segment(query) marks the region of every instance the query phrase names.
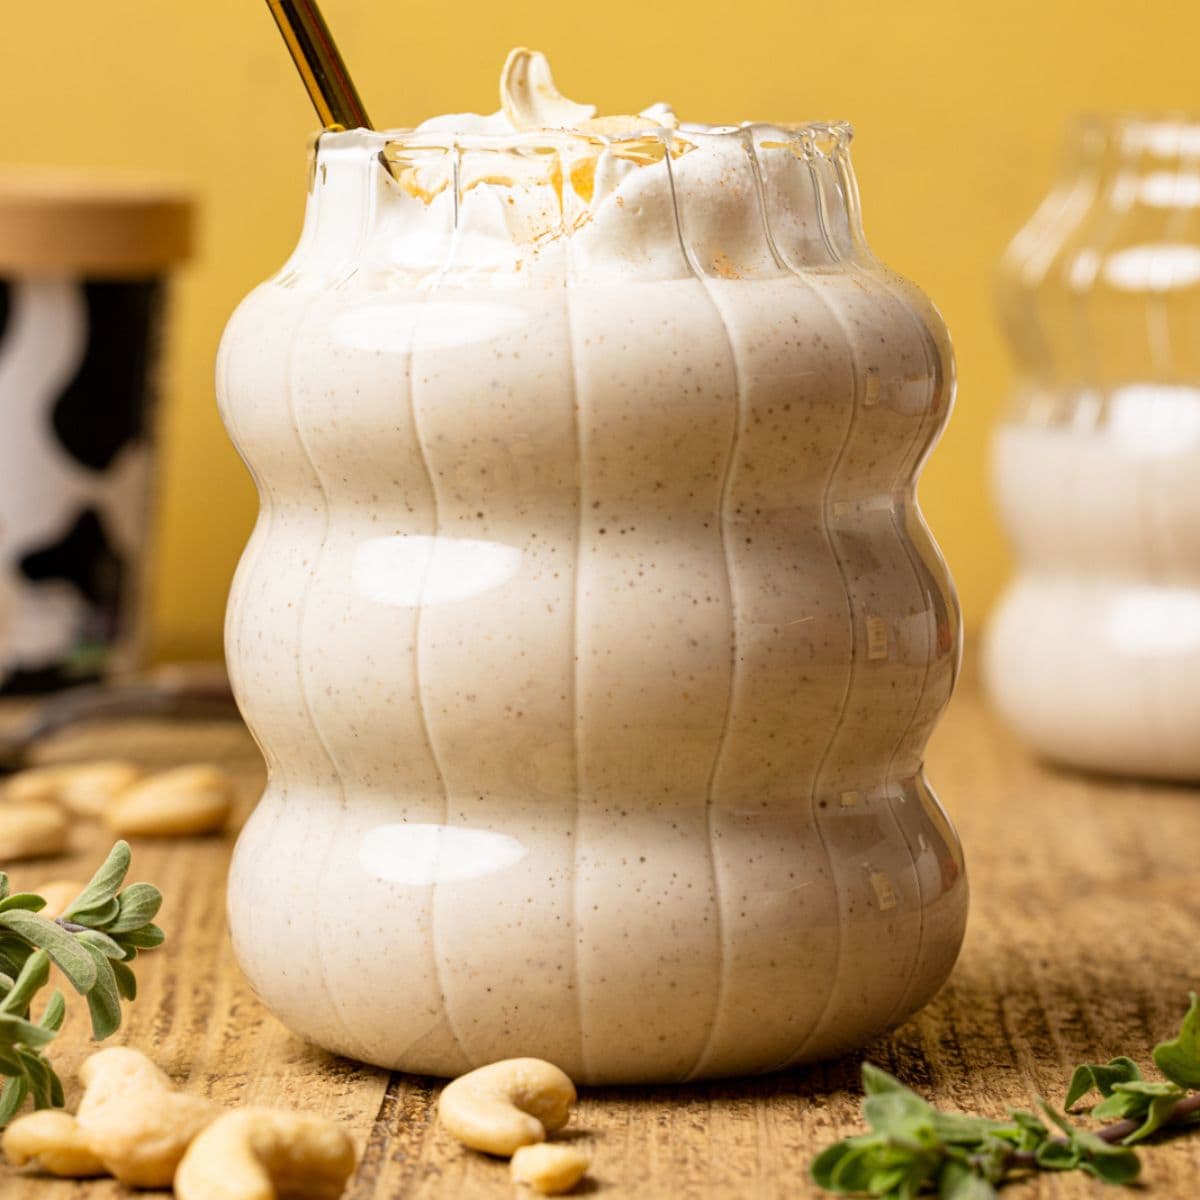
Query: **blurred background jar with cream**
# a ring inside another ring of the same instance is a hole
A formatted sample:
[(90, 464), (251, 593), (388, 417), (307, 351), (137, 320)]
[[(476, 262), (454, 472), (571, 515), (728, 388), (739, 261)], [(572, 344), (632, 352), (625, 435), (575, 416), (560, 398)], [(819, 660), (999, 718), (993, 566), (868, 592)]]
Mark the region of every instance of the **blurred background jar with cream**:
[(1072, 134), (1066, 172), (1008, 250), (1001, 272), (1001, 310), (1019, 370), (1008, 412), (993, 438), (994, 495), (1017, 556), (1017, 573), (991, 620), (985, 651), (986, 676), (994, 702), (1013, 727), (1037, 750), (1064, 763), (1097, 770), (1181, 779), (1200, 779), (1200, 337), (1200, 124), (1177, 117), (1124, 116), (1080, 121)]

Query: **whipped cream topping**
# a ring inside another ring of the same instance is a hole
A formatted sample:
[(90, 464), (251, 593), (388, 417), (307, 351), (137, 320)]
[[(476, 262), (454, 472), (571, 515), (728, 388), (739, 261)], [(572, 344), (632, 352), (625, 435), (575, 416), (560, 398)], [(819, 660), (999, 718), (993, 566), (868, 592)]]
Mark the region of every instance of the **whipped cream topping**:
[(563, 96), (556, 88), (547, 58), (542, 53), (519, 47), (509, 53), (501, 73), (500, 88), (501, 110), (516, 131), (555, 128), (579, 128), (596, 116), (596, 106), (576, 103)]
[[(389, 134), (382, 155), (403, 200), (393, 228), (395, 259), (422, 271), (450, 262), (487, 272), (533, 270), (570, 237), (578, 263), (619, 262), (651, 276), (665, 277), (680, 270), (681, 222), (688, 224), (686, 240), (699, 239), (721, 272), (736, 278), (778, 265), (764, 235), (764, 207), (774, 207), (777, 236), (812, 238), (819, 221), (810, 156), (822, 160), (815, 169), (830, 176), (833, 214), (844, 208), (834, 160), (850, 136), (843, 126), (815, 126), (801, 132), (770, 125), (711, 126), (680, 123), (670, 105), (658, 102), (634, 114), (599, 114), (596, 106), (577, 102), (559, 92), (545, 54), (521, 47), (509, 52), (500, 79), (500, 109), (490, 114), (460, 113), (435, 117), (410, 130)], [(815, 141), (828, 134), (830, 149), (811, 149)]]
[(556, 130), (587, 134), (616, 135), (656, 128), (678, 128), (678, 122), (670, 106), (662, 102), (656, 103), (636, 114), (597, 115), (597, 106), (576, 102), (562, 95), (556, 86), (547, 57), (540, 52), (519, 46), (510, 51), (501, 72), (499, 91), (501, 108), (493, 114), (457, 113), (430, 118), (416, 127), (414, 133), (449, 133), (462, 135), (519, 133)]

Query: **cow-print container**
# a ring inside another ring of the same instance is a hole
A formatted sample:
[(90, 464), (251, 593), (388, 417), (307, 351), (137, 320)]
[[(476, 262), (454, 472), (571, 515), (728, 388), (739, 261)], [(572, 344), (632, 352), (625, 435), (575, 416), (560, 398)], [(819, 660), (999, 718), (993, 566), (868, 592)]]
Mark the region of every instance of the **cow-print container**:
[(191, 204), (177, 192), (124, 179), (38, 169), (0, 175), (0, 691), (33, 692), (91, 679), (135, 664), (142, 640), (143, 581), (148, 561), (156, 375), (167, 273), (189, 250)]

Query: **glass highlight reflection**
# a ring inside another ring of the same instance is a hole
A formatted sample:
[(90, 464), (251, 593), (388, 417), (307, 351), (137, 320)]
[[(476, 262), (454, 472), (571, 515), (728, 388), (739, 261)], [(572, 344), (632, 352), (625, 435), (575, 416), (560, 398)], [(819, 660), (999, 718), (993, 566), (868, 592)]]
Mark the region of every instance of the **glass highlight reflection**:
[(434, 824), (410, 824), (398, 823), (375, 827), (363, 837), (358, 854), (359, 861), (367, 872), (378, 879), (413, 886), (458, 882), (482, 877), (505, 870), (519, 862), (529, 852), (523, 844), (511, 836), (485, 830)]
[(428, 535), (404, 534), (368, 539), (355, 547), (352, 566), (352, 587), (356, 594), (373, 602), (399, 607), (414, 607), (460, 602), (502, 586), (519, 572), (523, 556), (522, 551), (504, 543), (475, 539)]

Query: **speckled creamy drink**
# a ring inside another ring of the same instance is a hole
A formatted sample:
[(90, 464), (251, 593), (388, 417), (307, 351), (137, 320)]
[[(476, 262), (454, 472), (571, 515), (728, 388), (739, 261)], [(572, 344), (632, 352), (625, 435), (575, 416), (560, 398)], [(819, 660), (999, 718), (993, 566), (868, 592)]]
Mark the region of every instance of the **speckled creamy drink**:
[(264, 507), (231, 594), (226, 643), (238, 697), (270, 764), (270, 786), (238, 843), (229, 902), (237, 955), (258, 993), (291, 1028), (325, 1047), (378, 1064), (446, 1076), (512, 1054), (548, 1057), (581, 1081), (669, 1080), (770, 1070), (850, 1048), (915, 1011), (947, 977), (961, 941), (967, 894), (958, 842), (922, 774), (922, 748), (953, 687), (960, 626), (951, 584), (914, 503), (915, 474), (945, 420), (954, 385), (944, 327), (920, 293), (876, 264), (862, 241), (845, 126), (679, 126), (667, 108), (607, 119), (557, 96), (541, 57), (517, 52), (506, 66), (501, 114), (443, 118), (410, 132), (327, 134), (319, 143), (303, 236), (290, 263), (246, 300), (228, 326), (217, 371), (223, 417), (256, 478)]

